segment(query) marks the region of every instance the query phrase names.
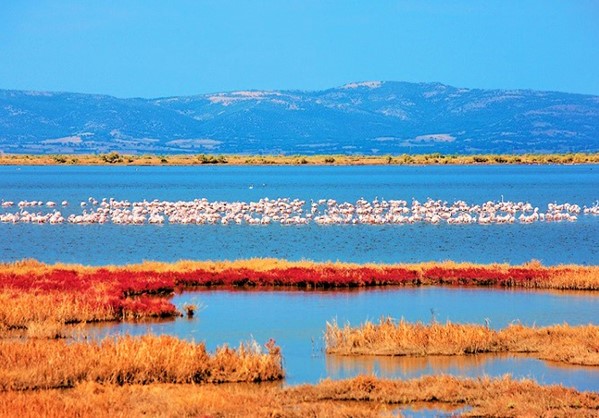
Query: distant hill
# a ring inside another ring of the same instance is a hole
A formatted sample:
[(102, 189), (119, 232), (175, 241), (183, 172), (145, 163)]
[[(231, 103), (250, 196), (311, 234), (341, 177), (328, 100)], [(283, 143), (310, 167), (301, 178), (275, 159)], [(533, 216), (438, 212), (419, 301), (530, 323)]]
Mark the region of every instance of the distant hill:
[(122, 99), (102, 95), (0, 90), (0, 153), (103, 153), (111, 151), (126, 153), (247, 153), (258, 154), (353, 154), (454, 153), (599, 152), (599, 96), (528, 90), (489, 90), (458, 88), (437, 83), (374, 82), (349, 83), (341, 87), (320, 91), (241, 91), (155, 99)]

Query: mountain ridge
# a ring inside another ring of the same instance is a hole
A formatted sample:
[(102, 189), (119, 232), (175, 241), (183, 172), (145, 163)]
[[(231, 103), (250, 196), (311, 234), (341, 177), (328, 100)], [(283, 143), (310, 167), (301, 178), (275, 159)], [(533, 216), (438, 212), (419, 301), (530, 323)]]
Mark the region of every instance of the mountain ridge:
[(139, 98), (118, 98), (110, 95), (12, 90), (0, 90), (0, 153), (100, 153), (112, 151), (135, 153), (341, 154), (462, 153), (591, 152), (599, 150), (599, 96), (523, 89), (493, 90), (461, 88), (438, 83), (413, 83), (393, 81), (364, 81), (318, 91), (292, 90), (243, 90), (149, 99)]

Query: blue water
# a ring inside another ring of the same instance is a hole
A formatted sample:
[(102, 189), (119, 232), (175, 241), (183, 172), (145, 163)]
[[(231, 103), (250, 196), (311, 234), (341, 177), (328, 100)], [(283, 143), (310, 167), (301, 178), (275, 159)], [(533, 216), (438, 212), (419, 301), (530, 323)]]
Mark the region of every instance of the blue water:
[(583, 390), (599, 390), (599, 368), (583, 367), (566, 367), (528, 357), (496, 356), (433, 357), (423, 358), (385, 357), (346, 357), (323, 354), (325, 322), (335, 320), (342, 325), (348, 322), (355, 326), (367, 320), (377, 321), (384, 316), (428, 323), (432, 320), (484, 324), (487, 319), (492, 328), (502, 328), (513, 322), (539, 326), (564, 323), (575, 324), (599, 324), (599, 298), (591, 293), (558, 293), (485, 289), (469, 289), (429, 287), (425, 288), (398, 288), (354, 291), (207, 291), (174, 296), (173, 302), (181, 311), (184, 303), (195, 303), (200, 309), (196, 318), (156, 323), (128, 323), (106, 324), (91, 328), (92, 335), (101, 336), (125, 333), (136, 335), (151, 332), (157, 334), (170, 334), (186, 339), (205, 342), (211, 350), (224, 343), (236, 346), (242, 341), (253, 339), (262, 344), (273, 337), (282, 348), (287, 384), (314, 383), (325, 377), (343, 378), (365, 373), (388, 377), (411, 378), (426, 374), (442, 373), (463, 376), (500, 376), (507, 373), (519, 378), (530, 377), (542, 383), (560, 383)]
[(537, 166), (347, 166), (341, 167), (319, 166), (269, 166), (265, 167), (233, 166), (157, 167), (112, 167), (48, 166), (44, 167), (22, 166), (0, 166), (0, 196), (6, 200), (36, 199), (83, 200), (91, 196), (135, 200), (149, 199), (186, 200), (203, 197), (213, 200), (256, 200), (261, 197), (285, 197), (305, 199), (330, 198), (351, 201), (363, 197), (370, 200), (374, 198), (403, 198), (409, 201), (413, 197), (422, 201), (428, 197), (451, 201), (459, 199), (470, 201), (500, 200), (502, 194), (505, 200), (530, 201), (537, 205), (545, 205), (556, 200), (590, 204), (599, 198), (599, 166), (591, 165), (561, 166), (557, 165)]
[[(408, 377), (437, 372), (467, 375), (500, 375), (508, 372), (518, 377), (533, 377), (542, 383), (561, 383), (581, 389), (599, 390), (597, 369), (564, 367), (526, 357), (478, 356), (457, 359), (353, 358), (324, 355), (322, 337), (326, 321), (356, 324), (388, 315), (412, 321), (446, 321), (483, 323), (487, 317), (493, 327), (502, 327), (515, 320), (531, 325), (597, 323), (599, 308), (596, 296), (583, 293), (563, 294), (517, 291), (424, 288), (375, 290), (364, 292), (234, 292), (216, 291), (178, 295), (173, 301), (179, 306), (192, 299), (205, 307), (195, 319), (146, 324), (120, 323), (96, 328), (97, 335), (120, 333), (169, 333), (185, 338), (205, 341), (210, 349), (225, 342), (234, 345), (253, 337), (261, 343), (272, 337), (282, 346), (288, 383), (315, 382), (324, 377), (340, 378), (366, 372), (391, 377)], [(147, 260), (212, 259), (217, 260), (256, 257), (390, 263), (442, 260), (521, 263), (535, 258), (546, 264), (574, 263), (599, 265), (599, 218), (581, 216), (578, 222), (523, 225), (432, 225), (340, 226), (158, 225), (60, 225), (0, 224), (0, 262), (32, 257), (47, 262), (74, 262), (86, 264), (125, 264)], [(599, 199), (599, 166), (339, 167), (216, 167), (0, 167), (0, 200), (68, 200), (72, 205), (64, 212), (80, 210), (78, 203), (91, 197), (135, 200), (191, 200), (199, 198), (232, 201), (285, 197), (308, 200), (326, 198), (354, 202), (360, 198), (465, 200), (471, 204), (494, 200), (528, 201), (535, 206), (544, 207), (550, 202), (568, 202), (589, 206)]]
[[(550, 264), (570, 263), (599, 264), (599, 217), (580, 216), (577, 223), (540, 223), (529, 225), (456, 225), (316, 226), (180, 225), (144, 226), (118, 225), (54, 225), (0, 224), (0, 261), (11, 261), (30, 257), (49, 262), (63, 261), (90, 264), (125, 264), (149, 259), (167, 261), (183, 259), (233, 259), (253, 257), (278, 257), (293, 260), (301, 259), (366, 262), (411, 262), (452, 259), (457, 261), (522, 263), (534, 259)], [(247, 167), (0, 167), (0, 200), (68, 200), (72, 204), (65, 212), (79, 210), (78, 203), (91, 197), (136, 200), (191, 200), (204, 197), (210, 200), (255, 201), (261, 198), (289, 197), (307, 200), (325, 198), (354, 202), (361, 197), (424, 201), (428, 198), (477, 203), (494, 200), (528, 201), (542, 209), (550, 202), (568, 202), (591, 206), (599, 197), (599, 167), (591, 165), (574, 166), (477, 166), (379, 167), (365, 166), (343, 167), (295, 167), (291, 166)]]

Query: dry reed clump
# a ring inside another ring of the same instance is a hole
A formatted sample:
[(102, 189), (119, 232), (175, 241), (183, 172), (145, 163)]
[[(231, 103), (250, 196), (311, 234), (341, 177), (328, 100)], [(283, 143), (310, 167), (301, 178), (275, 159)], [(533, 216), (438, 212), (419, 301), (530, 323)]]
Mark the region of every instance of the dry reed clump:
[(99, 295), (79, 295), (67, 293), (52, 292), (47, 294), (37, 294), (30, 292), (0, 291), (0, 335), (11, 333), (21, 333), (28, 337), (39, 338), (58, 338), (67, 335), (72, 332), (72, 327), (67, 327), (68, 324), (87, 322), (105, 321), (118, 319), (117, 313), (110, 304), (106, 304), (98, 300)]
[(335, 322), (326, 324), (325, 341), (327, 353), (345, 355), (395, 355), (416, 356), (439, 355), (458, 355), (484, 353), (531, 353), (542, 359), (564, 362), (571, 364), (599, 366), (599, 326), (590, 325), (580, 326), (559, 325), (546, 327), (526, 327), (522, 325), (511, 325), (501, 330), (497, 331), (481, 325), (448, 323), (444, 324), (435, 323), (428, 325), (421, 323), (408, 323), (402, 320), (397, 323), (389, 318), (382, 318), (378, 324), (367, 322), (361, 326), (353, 328), (348, 325), (340, 328)]
[(550, 281), (552, 289), (563, 290), (599, 290), (599, 268), (596, 266), (575, 266), (561, 266), (554, 268), (551, 272)]
[(0, 292), (0, 322), (9, 326), (22, 327), (31, 322), (41, 322), (50, 321), (69, 324), (83, 320), (89, 322), (115, 319), (116, 314), (110, 305), (103, 304), (102, 295), (82, 295), (58, 292), (54, 292), (43, 294), (35, 294), (31, 292), (9, 291)]
[(561, 386), (542, 386), (530, 380), (515, 380), (509, 377), (469, 379), (446, 376), (430, 376), (405, 381), (380, 379), (374, 377), (362, 376), (347, 380), (337, 381), (326, 380), (319, 384), (285, 388), (269, 385), (230, 384), (226, 385), (175, 385), (171, 384), (127, 385), (121, 386), (84, 382), (65, 390), (17, 391), (0, 392), (0, 416), (39, 417), (79, 416), (114, 417), (160, 416), (164, 417), (195, 416), (292, 417), (354, 417), (397, 416), (397, 408), (423, 406), (446, 410), (469, 407), (460, 413), (464, 416), (490, 416), (513, 417), (543, 416), (562, 417), (595, 417), (599, 408), (599, 394), (568, 389)]
[(119, 384), (255, 382), (277, 380), (283, 377), (282, 361), (279, 348), (270, 342), (265, 352), (256, 344), (242, 344), (237, 350), (222, 346), (213, 354), (208, 353), (203, 343), (197, 344), (180, 340), (173, 337), (148, 335), (137, 338), (126, 336), (100, 341), (69, 342), (62, 340), (0, 340), (0, 390), (23, 390), (71, 387), (80, 382), (88, 381)]

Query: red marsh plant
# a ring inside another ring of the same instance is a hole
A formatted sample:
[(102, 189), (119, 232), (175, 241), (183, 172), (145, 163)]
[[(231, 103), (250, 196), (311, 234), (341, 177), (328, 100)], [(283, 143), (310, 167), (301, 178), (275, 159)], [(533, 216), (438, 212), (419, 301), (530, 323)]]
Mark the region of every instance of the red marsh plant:
[[(166, 317), (180, 314), (166, 297), (178, 291), (210, 287), (250, 288), (257, 287), (273, 288), (324, 289), (381, 286), (421, 286), (425, 285), (490, 286), (580, 290), (599, 290), (599, 267), (573, 266), (544, 267), (537, 262), (516, 266), (501, 264), (481, 265), (453, 262), (388, 265), (378, 264), (321, 263), (306, 261), (292, 262), (274, 259), (251, 259), (228, 262), (204, 262), (184, 261), (173, 263), (147, 262), (135, 265), (92, 267), (62, 264), (48, 265), (32, 260), (0, 264), (0, 295), (7, 303), (0, 304), (0, 329), (14, 327), (41, 318), (79, 322), (116, 319), (152, 317)], [(52, 310), (63, 313), (53, 316)], [(20, 312), (21, 317), (8, 311)]]

